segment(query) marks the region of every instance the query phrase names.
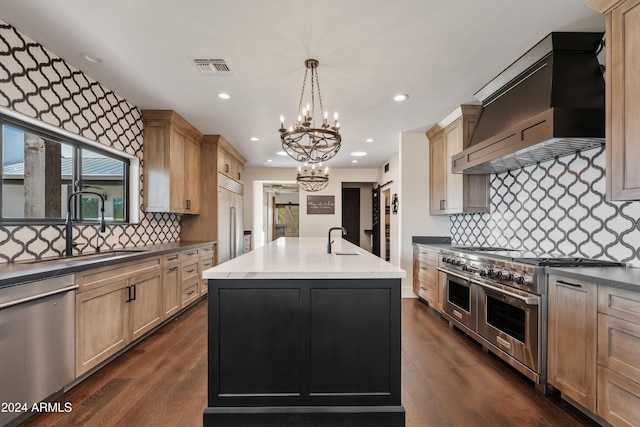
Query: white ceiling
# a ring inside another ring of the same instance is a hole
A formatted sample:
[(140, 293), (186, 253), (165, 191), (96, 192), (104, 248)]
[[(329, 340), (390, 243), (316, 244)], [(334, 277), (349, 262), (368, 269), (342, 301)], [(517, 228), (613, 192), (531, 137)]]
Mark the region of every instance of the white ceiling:
[[(313, 2), (306, 0), (0, 0), (0, 17), (76, 67), (142, 109), (174, 109), (205, 134), (221, 134), (246, 157), (250, 166), (297, 167), (295, 160), (275, 155), (280, 150), (279, 117), (283, 113), (287, 125), (296, 114), (307, 57), (320, 60), (318, 71), (325, 109), (339, 112), (343, 145), (337, 156), (326, 164), (330, 167), (379, 167), (396, 153), (400, 132), (423, 131), (461, 104), (474, 101), (473, 94), (551, 31), (604, 31), (604, 17), (585, 7), (585, 0), (327, 0)], [(224, 57), (232, 72), (228, 76), (202, 76), (190, 60), (195, 57)], [(369, 152), (357, 165), (351, 164), (353, 150)], [(85, 52), (102, 60), (100, 64), (87, 63), (79, 54)], [(411, 96), (403, 104), (391, 100), (399, 92)], [(216, 96), (220, 92), (228, 92), (232, 99), (224, 101)], [(259, 143), (248, 140), (259, 136)]]

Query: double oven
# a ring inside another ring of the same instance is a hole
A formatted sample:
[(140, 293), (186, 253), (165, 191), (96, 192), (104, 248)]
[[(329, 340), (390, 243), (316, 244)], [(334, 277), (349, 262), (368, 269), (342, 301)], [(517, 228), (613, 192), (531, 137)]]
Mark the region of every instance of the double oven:
[(448, 321), (478, 341), (487, 349), (501, 358), (534, 382), (540, 390), (544, 390), (546, 383), (547, 319), (547, 288), (545, 266), (598, 266), (621, 265), (613, 262), (550, 256), (499, 248), (468, 247), (441, 251), (438, 269), (446, 274), (445, 297), (443, 305), (444, 316)]

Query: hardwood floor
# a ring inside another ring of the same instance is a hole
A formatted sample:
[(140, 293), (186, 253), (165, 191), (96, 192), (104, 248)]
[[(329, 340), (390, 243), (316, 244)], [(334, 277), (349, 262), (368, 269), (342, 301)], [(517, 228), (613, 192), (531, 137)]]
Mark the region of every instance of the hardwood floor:
[[(536, 391), (532, 385), (496, 358), (484, 353), (480, 347), (447, 324), (434, 309), (415, 299), (404, 299), (402, 303), (402, 402), (406, 410), (406, 427), (449, 426), (567, 426), (596, 425), (564, 403), (558, 403)], [(51, 413), (38, 415), (22, 425), (27, 427), (80, 426), (201, 426), (203, 409), (206, 405), (207, 386), (206, 375), (207, 370), (206, 301), (205, 299), (148, 338), (61, 397), (59, 401), (72, 403), (71, 413)]]

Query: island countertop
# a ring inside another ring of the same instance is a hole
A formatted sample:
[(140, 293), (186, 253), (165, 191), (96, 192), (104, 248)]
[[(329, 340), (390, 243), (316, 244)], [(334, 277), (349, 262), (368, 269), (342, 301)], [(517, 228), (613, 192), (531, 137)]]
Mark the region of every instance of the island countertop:
[[(201, 277), (209, 279), (307, 279), (402, 278), (406, 277), (406, 272), (400, 268), (343, 239), (336, 238), (332, 246), (332, 253), (327, 253), (327, 239), (319, 237), (304, 237), (300, 238), (282, 237), (259, 248), (204, 271)], [(340, 253), (355, 253), (359, 255), (340, 255)]]

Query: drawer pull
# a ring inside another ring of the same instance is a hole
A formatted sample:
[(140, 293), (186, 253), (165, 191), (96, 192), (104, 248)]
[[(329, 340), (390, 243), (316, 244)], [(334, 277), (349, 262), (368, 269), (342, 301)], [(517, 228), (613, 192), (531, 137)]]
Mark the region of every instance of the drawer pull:
[(189, 256), (192, 256), (196, 254), (196, 252), (190, 252), (185, 255)]
[(192, 270), (188, 270), (187, 273), (192, 273), (196, 270), (194, 269), (190, 269)]
[(195, 294), (195, 290), (193, 290), (187, 293), (188, 296), (193, 294), (194, 292)]
[(177, 270), (178, 268), (176, 265), (175, 267), (170, 268), (169, 267), (168, 272), (171, 272)]
[(570, 283), (563, 281), (558, 280), (557, 283), (560, 284), (569, 286), (579, 288), (583, 287), (580, 284)]
[(424, 291), (428, 290), (428, 289), (422, 286), (419, 288), (422, 290), (426, 290)]
[(175, 256), (168, 257), (167, 260), (170, 261), (176, 260), (178, 259), (178, 255), (173, 255)]

